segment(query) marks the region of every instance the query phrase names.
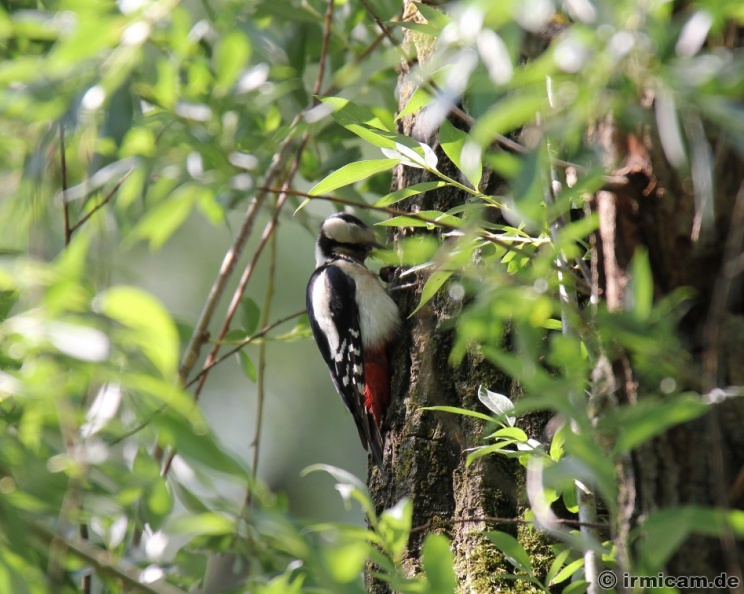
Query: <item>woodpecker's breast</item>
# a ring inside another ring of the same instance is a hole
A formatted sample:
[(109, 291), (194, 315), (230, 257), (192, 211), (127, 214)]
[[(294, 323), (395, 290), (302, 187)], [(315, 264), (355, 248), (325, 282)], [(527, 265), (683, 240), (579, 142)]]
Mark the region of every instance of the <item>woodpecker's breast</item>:
[(333, 263), (354, 280), (356, 287), (355, 295), (359, 310), (359, 319), (362, 342), (365, 349), (374, 349), (383, 347), (392, 341), (400, 326), (400, 319), (398, 307), (386, 292), (375, 275), (363, 265), (344, 260), (340, 260)]

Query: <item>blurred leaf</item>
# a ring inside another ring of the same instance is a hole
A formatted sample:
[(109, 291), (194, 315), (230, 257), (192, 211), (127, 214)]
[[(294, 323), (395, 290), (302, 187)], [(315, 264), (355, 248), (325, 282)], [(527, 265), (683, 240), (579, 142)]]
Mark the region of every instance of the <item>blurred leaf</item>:
[(251, 360), (244, 350), (239, 350), (237, 354), (243, 371), (247, 378), (249, 378), (254, 384), (257, 380), (257, 372)]
[(432, 6), (418, 2), (413, 2), (417, 9), (426, 20), (430, 24), (440, 29), (443, 28), (452, 22), (452, 19), (443, 12)]
[(217, 535), (230, 534), (236, 530), (236, 520), (211, 512), (206, 513), (183, 516), (170, 523), (168, 529), (176, 533), (206, 535)]
[(159, 249), (186, 220), (200, 196), (202, 190), (194, 184), (184, 184), (176, 190), (167, 198), (148, 210), (130, 235), (130, 240), (135, 241), (145, 239), (149, 240), (150, 249)]
[(584, 566), (584, 561), (583, 557), (578, 559), (577, 559), (570, 563), (560, 571), (550, 581), (550, 585), (561, 583), (570, 578), (580, 569)]
[(389, 206), (412, 196), (425, 192), (441, 188), (442, 187), (450, 185), (443, 181), (435, 181), (431, 182), (423, 182), (406, 187), (386, 195), (380, 199), (374, 205), (379, 207)]
[(630, 269), (630, 277), (628, 289), (625, 300), (625, 309), (635, 314), (639, 320), (647, 320), (652, 310), (654, 291), (653, 278), (648, 253), (646, 250), (639, 248), (636, 251), (631, 262)]
[(548, 586), (553, 584), (553, 580), (557, 575), (563, 566), (568, 557), (572, 551), (567, 548), (566, 549), (558, 553), (552, 563), (545, 578), (545, 582)]
[(214, 471), (221, 472), (242, 479), (248, 474), (238, 458), (231, 455), (223, 445), (217, 443), (215, 435), (209, 431), (206, 424), (193, 425), (182, 418), (169, 413), (164, 413), (155, 417), (153, 422), (161, 432), (161, 438), (164, 444), (172, 446), (185, 459), (195, 461)]
[(412, 521), (413, 507), (411, 500), (407, 498), (403, 498), (394, 506), (384, 511), (381, 515), (377, 531), (380, 535), (387, 551), (396, 563), (401, 561), (409, 539)]
[(160, 302), (146, 292), (133, 287), (119, 286), (103, 292), (96, 298), (96, 302), (102, 313), (129, 329), (128, 337), (147, 357), (165, 378), (174, 378), (178, 362), (179, 339), (176, 327), (172, 319)]
[(254, 300), (249, 297), (245, 296), (240, 300), (240, 305), (242, 326), (248, 336), (254, 334), (258, 326), (260, 319), (260, 309)]
[(327, 569), (335, 583), (340, 584), (346, 584), (358, 579), (358, 578), (364, 567), (364, 563), (368, 555), (370, 545), (365, 542), (360, 542), (356, 541), (326, 548), (324, 554)]
[(680, 545), (692, 533), (713, 537), (719, 537), (724, 529), (724, 524), (728, 526), (739, 539), (744, 535), (744, 512), (737, 510), (730, 511), (699, 506), (682, 506), (652, 512), (638, 528), (634, 531), (638, 548), (639, 559), (643, 561), (643, 569), (651, 574), (661, 571)]
[(323, 104), (332, 109), (332, 117), (342, 126), (347, 127), (353, 124), (363, 124), (367, 126), (390, 132), (392, 131), (373, 112), (350, 101), (339, 97), (319, 97)]
[(453, 594), (457, 585), (453, 567), (453, 559), (449, 541), (445, 536), (438, 534), (428, 534), (424, 540), (422, 556), (422, 562), (428, 583), (428, 594)]
[(634, 405), (623, 406), (612, 411), (601, 421), (601, 426), (607, 430), (617, 434), (614, 450), (617, 454), (628, 452), (645, 442), (662, 433), (673, 426), (693, 420), (705, 414), (709, 409), (708, 405), (691, 395), (681, 395), (669, 400), (662, 400), (648, 397), (640, 400)]
[(445, 153), (459, 170), (466, 176), (476, 190), (482, 178), (482, 163), (480, 157), (480, 151), (476, 152), (477, 159), (467, 157), (463, 160), (463, 150), (467, 142), (477, 149), (478, 148), (467, 133), (454, 127), (446, 118), (440, 126), (440, 144)]
[(218, 39), (214, 52), (214, 56), (216, 75), (215, 93), (219, 96), (224, 94), (235, 82), (241, 70), (249, 59), (251, 52), (250, 42), (246, 35), (238, 28), (233, 28), (226, 34)]
[(534, 120), (538, 112), (543, 111), (546, 106), (546, 99), (543, 93), (537, 93), (525, 91), (521, 91), (508, 96), (494, 105), (476, 122), (471, 131), (473, 138), (482, 146), (488, 145), (498, 136), (512, 131)]
[(512, 565), (519, 570), (529, 574), (532, 574), (532, 566), (529, 556), (520, 543), (512, 536), (503, 532), (497, 531), (489, 531), (487, 536), (505, 556)]
[(367, 178), (372, 175), (391, 169), (400, 162), (398, 159), (379, 159), (354, 162), (347, 165), (335, 171), (313, 187), (308, 193), (313, 196), (325, 194), (339, 188)]
[(405, 106), (400, 112), (395, 119), (396, 121), (408, 115), (416, 113), (433, 102), (433, 98), (428, 91), (427, 91), (422, 87), (418, 87), (411, 96)]

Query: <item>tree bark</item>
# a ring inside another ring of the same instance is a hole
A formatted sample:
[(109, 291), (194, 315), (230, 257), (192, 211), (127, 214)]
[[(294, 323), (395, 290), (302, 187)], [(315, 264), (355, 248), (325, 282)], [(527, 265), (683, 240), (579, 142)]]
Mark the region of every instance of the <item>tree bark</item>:
[[(398, 304), (405, 324), (391, 358), (392, 380), (391, 404), (384, 423), (386, 476), (370, 470), (369, 485), (378, 513), (408, 496), (413, 502), (413, 530), (402, 565), (409, 576), (419, 572), (421, 550), (425, 536), (433, 531), (445, 534), (451, 539), (459, 592), (491, 592), (500, 587), (513, 587), (513, 583), (499, 577), (514, 570), (484, 534), (489, 529), (500, 529), (519, 537), (527, 551), (544, 550), (543, 536), (511, 525), (498, 526), (473, 519), (488, 517), (512, 518), (519, 516), (524, 507), (518, 496), (525, 475), (516, 460), (498, 456), (484, 457), (466, 469), (467, 449), (482, 444), (483, 422), (473, 418), (439, 412), (423, 411), (422, 407), (446, 405), (489, 413), (477, 398), (479, 386), (518, 398), (513, 381), (479, 356), (468, 354), (460, 365), (453, 368), (449, 361), (455, 321), (463, 306), (463, 302), (450, 296), (446, 285), (428, 304), (413, 316), (409, 317), (419, 303), (422, 289), (431, 271), (426, 270), (401, 278), (399, 270), (390, 283), (391, 294)], [(398, 207), (413, 212), (431, 209), (446, 211), (465, 202), (467, 195), (454, 188), (443, 188), (403, 202)], [(440, 148), (436, 136), (426, 137), (425, 125), (414, 115), (402, 118), (398, 131), (431, 145), (437, 154), (441, 172), (456, 178), (459, 174)], [(393, 177), (392, 191), (431, 179), (423, 170), (398, 166)], [(403, 43), (420, 62), (425, 61), (430, 53), (430, 39), (406, 30)], [(409, 78), (410, 64), (403, 63), (399, 79), (400, 109), (404, 106), (416, 87)], [(520, 425), (533, 437), (538, 437), (547, 417), (543, 415), (533, 415)], [(374, 594), (389, 593), (388, 586), (367, 576), (367, 588)], [(411, 0), (404, 0), (406, 21), (421, 19)], [(395, 240), (426, 232), (420, 229), (403, 228), (396, 231)]]
[[(742, 508), (744, 456), (744, 400), (734, 397), (715, 404), (727, 386), (742, 384), (741, 359), (744, 336), (744, 301), (740, 282), (742, 243), (744, 224), (744, 192), (740, 173), (744, 168), (744, 162), (717, 137), (697, 137), (697, 143), (710, 142), (718, 156), (713, 173), (713, 217), (703, 221), (701, 205), (696, 208), (689, 178), (669, 167), (660, 142), (649, 130), (624, 131), (608, 120), (598, 127), (597, 138), (616, 174), (626, 176), (630, 183), (618, 192), (599, 191), (595, 204), (600, 220), (596, 241), (598, 264), (595, 289), (613, 311), (626, 307), (630, 260), (640, 247), (648, 251), (657, 301), (680, 287), (693, 287), (696, 293), (691, 307), (680, 323), (679, 334), (688, 354), (684, 374), (672, 379), (676, 385), (675, 393), (691, 390), (703, 394), (714, 402), (707, 417), (674, 428), (617, 461), (620, 496), (615, 538), (622, 566), (628, 568), (635, 557), (629, 535), (652, 512), (665, 508), (686, 505), (712, 506), (721, 509)], [(666, 568), (667, 575), (715, 577), (723, 572), (741, 577), (742, 544), (735, 542), (729, 527), (718, 539), (692, 535), (682, 544)], [(615, 386), (618, 405), (632, 405), (647, 396), (660, 394), (659, 382), (635, 367), (627, 354), (621, 352), (612, 362), (611, 383)]]

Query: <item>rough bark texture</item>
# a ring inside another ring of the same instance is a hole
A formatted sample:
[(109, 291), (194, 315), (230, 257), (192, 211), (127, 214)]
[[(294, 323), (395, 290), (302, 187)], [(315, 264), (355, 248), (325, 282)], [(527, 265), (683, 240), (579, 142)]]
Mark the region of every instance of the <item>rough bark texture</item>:
[[(708, 138), (718, 156), (715, 163), (714, 218), (707, 222), (701, 221), (689, 181), (669, 167), (658, 140), (645, 130), (622, 131), (609, 120), (597, 128), (597, 139), (617, 173), (630, 179), (626, 188), (616, 192), (599, 192), (595, 199), (601, 225), (596, 239), (598, 270), (596, 289), (612, 311), (624, 308), (631, 259), (638, 248), (648, 249), (657, 300), (679, 287), (694, 287), (696, 294), (693, 305), (680, 324), (681, 338), (690, 356), (683, 373), (676, 379), (679, 389), (705, 393), (741, 382), (744, 300), (740, 285), (736, 284), (732, 263), (742, 253), (741, 233), (744, 222), (744, 193), (740, 186), (744, 162), (715, 138)], [(642, 519), (658, 509), (683, 505), (700, 505), (743, 509), (741, 476), (744, 465), (744, 402), (740, 397), (714, 405), (706, 418), (676, 427), (616, 462), (620, 488), (619, 513), (615, 536), (622, 564), (627, 567), (635, 554), (627, 538)], [(726, 535), (719, 539), (692, 536), (681, 547), (666, 568), (668, 575), (700, 575), (713, 577), (725, 571), (741, 576), (742, 545)], [(611, 363), (610, 382), (619, 404), (632, 404), (647, 396), (660, 394), (659, 388), (633, 366), (626, 354), (620, 352)]]
[[(387, 477), (371, 471), (370, 488), (379, 513), (405, 497), (412, 499), (414, 529), (402, 564), (410, 575), (418, 572), (421, 550), (425, 536), (434, 531), (451, 537), (459, 592), (492, 592), (503, 586), (515, 591), (531, 591), (530, 587), (504, 580), (500, 576), (513, 570), (484, 534), (489, 529), (498, 529), (517, 535), (516, 527), (457, 520), (485, 517), (515, 518), (522, 509), (518, 500), (518, 483), (523, 482), (523, 471), (516, 461), (497, 456), (484, 457), (469, 468), (465, 468), (466, 450), (482, 443), (483, 422), (469, 417), (422, 410), (426, 406), (449, 405), (489, 413), (476, 397), (479, 385), (506, 394), (513, 393), (512, 381), (480, 358), (470, 355), (455, 369), (448, 361), (454, 330), (454, 321), (464, 304), (448, 295), (447, 286), (420, 311), (408, 318), (418, 304), (423, 286), (430, 272), (422, 271), (415, 276), (395, 277), (389, 285), (405, 321), (401, 337), (392, 355), (392, 402), (384, 423), (386, 468), (390, 469)], [(413, 211), (432, 209), (445, 211), (464, 202), (467, 196), (451, 187), (403, 202), (400, 206)], [(436, 137), (425, 137), (425, 126), (412, 115), (402, 120), (400, 131), (432, 146), (438, 154), (440, 170), (451, 176), (459, 175), (439, 147)], [(400, 167), (394, 173), (393, 191), (428, 179), (422, 170)], [(430, 40), (407, 30), (405, 41), (421, 62), (428, 56)], [(416, 86), (408, 80), (409, 65), (403, 65), (399, 81), (400, 105), (404, 106)], [(519, 530), (526, 550), (546, 552), (540, 535)], [(537, 414), (521, 427), (537, 438), (546, 418)], [(368, 590), (376, 594), (388, 592), (387, 586), (368, 578)], [(412, 2), (406, 1), (406, 18), (414, 20), (419, 18)], [(398, 231), (397, 239), (425, 231), (404, 228)]]

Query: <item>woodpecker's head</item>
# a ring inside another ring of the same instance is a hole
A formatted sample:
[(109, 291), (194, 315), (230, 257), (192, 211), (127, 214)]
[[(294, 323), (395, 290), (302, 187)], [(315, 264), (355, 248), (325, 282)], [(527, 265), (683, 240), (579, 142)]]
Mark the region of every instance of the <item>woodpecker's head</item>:
[(316, 258), (317, 266), (321, 266), (325, 262), (335, 256), (342, 255), (350, 257), (362, 263), (373, 248), (383, 247), (376, 240), (374, 233), (370, 228), (355, 216), (345, 213), (336, 213), (325, 219), (321, 227), (316, 246)]

